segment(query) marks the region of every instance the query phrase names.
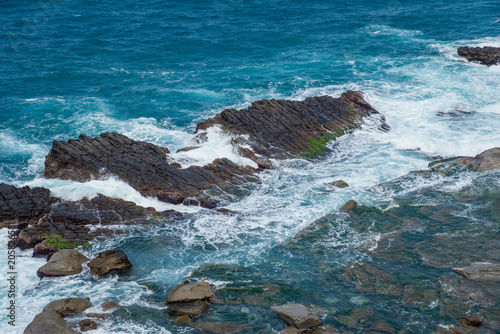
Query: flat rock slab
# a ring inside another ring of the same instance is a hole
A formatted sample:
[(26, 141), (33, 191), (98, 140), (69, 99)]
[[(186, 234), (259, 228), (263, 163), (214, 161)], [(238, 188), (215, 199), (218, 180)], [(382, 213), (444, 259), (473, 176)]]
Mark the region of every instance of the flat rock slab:
[(229, 323), (207, 322), (199, 322), (192, 325), (195, 327), (200, 328), (204, 330), (212, 333), (221, 334), (234, 334), (247, 332), (251, 332), (253, 329), (249, 326), (244, 324), (236, 323)]
[(323, 308), (316, 306), (311, 306), (307, 307), (303, 305), (299, 304), (286, 304), (288, 305), (275, 306), (271, 308), (284, 320), (290, 325), (294, 326), (300, 330), (304, 330), (312, 328), (319, 326), (322, 322), (319, 317), (325, 311)]
[(466, 46), (464, 47), (460, 47), (456, 50), (460, 56), (465, 57), (469, 61), (477, 62), (481, 64), (489, 66), (497, 64), (500, 64), (500, 47), (493, 47), (489, 46), (481, 47), (470, 47)]
[(479, 281), (500, 281), (500, 264), (496, 264), (487, 262), (473, 262), (470, 266), (462, 268), (453, 268), (454, 271), (463, 276), (469, 279)]
[(79, 252), (75, 250), (71, 249), (63, 249), (65, 250), (60, 250), (53, 254), (47, 263), (37, 270), (37, 275), (42, 278), (46, 276), (51, 277), (55, 277), (73, 275), (80, 273), (83, 269), (81, 265), (89, 260), (86, 256)]
[(50, 310), (46, 310), (36, 316), (32, 322), (28, 325), (23, 334), (78, 334), (78, 332), (74, 330), (67, 326), (66, 322), (61, 315), (57, 313)]
[(169, 303), (169, 310), (174, 313), (180, 315), (187, 315), (196, 316), (202, 314), (210, 305), (209, 301), (203, 300), (194, 300), (196, 301), (184, 302)]
[(76, 315), (81, 313), (92, 306), (91, 301), (90, 303), (90, 298), (66, 298), (51, 302), (44, 307), (43, 311), (52, 311), (64, 317)]
[(214, 295), (210, 286), (208, 282), (204, 281), (202, 281), (195, 283), (191, 283), (180, 285), (175, 286), (168, 294), (167, 298), (167, 302), (169, 303), (188, 302), (198, 300), (207, 300), (213, 297)]
[(108, 275), (119, 274), (123, 274), (129, 271), (133, 267), (128, 258), (127, 255), (120, 250), (109, 250), (99, 253), (98, 257), (97, 257), (88, 263), (89, 268), (91, 273), (99, 277), (103, 277)]

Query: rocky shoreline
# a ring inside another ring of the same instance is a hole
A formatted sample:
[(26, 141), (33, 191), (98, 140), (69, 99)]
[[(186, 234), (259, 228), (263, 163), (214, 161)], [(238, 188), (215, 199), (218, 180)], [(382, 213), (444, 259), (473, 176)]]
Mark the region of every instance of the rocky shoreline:
[[(327, 96), (310, 98), (303, 101), (267, 100), (255, 102), (247, 109), (240, 110), (228, 109), (198, 124), (195, 134), (200, 143), (206, 140), (206, 131), (214, 126), (231, 137), (234, 148), (241, 155), (254, 162), (256, 166), (240, 166), (227, 159), (217, 159), (208, 165), (183, 168), (171, 157), (169, 149), (144, 142), (136, 141), (116, 133), (104, 133), (94, 139), (84, 135), (66, 141), (55, 141), (46, 158), (43, 177), (84, 182), (116, 175), (142, 194), (173, 204), (193, 205), (224, 211), (221, 207), (221, 194), (237, 192), (243, 184), (259, 181), (259, 172), (273, 167), (273, 160), (296, 158), (315, 159), (328, 152), (327, 143), (361, 125), (365, 116), (377, 115), (381, 132), (390, 129), (381, 115), (363, 99), (361, 93), (349, 91), (336, 99)], [(453, 240), (443, 243), (441, 226), (426, 227), (423, 221), (437, 222), (450, 212), (450, 208), (472, 200), (491, 202), (489, 195), (478, 195), (472, 192), (469, 197), (451, 196), (448, 204), (422, 205), (414, 198), (399, 199), (399, 208), (385, 210), (359, 205), (353, 198), (338, 211), (316, 221), (280, 247), (288, 252), (316, 251), (317, 244), (330, 237), (339, 220), (348, 221), (351, 227), (360, 233), (378, 233), (377, 245), (359, 250), (376, 260), (347, 263), (341, 268), (334, 268), (326, 261), (319, 264), (323, 275), (335, 277), (358, 292), (378, 295), (409, 305), (419, 304), (428, 309), (437, 298), (442, 315), (456, 320), (454, 327), (435, 329), (439, 333), (493, 333), (500, 328), (500, 309), (489, 300), (500, 298), (496, 285), (500, 280), (500, 266), (496, 261), (498, 236), (474, 251), (474, 255), (465, 254), (457, 261), (449, 261), (448, 247), (452, 242), (461, 245), (476, 239)], [(148, 228), (158, 223), (169, 224), (185, 216), (174, 210), (161, 212), (100, 194), (91, 199), (85, 198), (78, 201), (66, 201), (52, 196), (49, 189), (22, 187), (0, 184), (0, 227), (14, 227), (18, 230), (17, 246), (22, 249), (34, 249), (33, 255), (47, 257), (48, 261), (37, 273), (40, 278), (81, 274), (84, 265), (89, 267), (91, 275), (100, 278), (110, 275), (121, 275), (132, 269), (132, 264), (121, 250), (107, 250), (91, 260), (72, 248), (85, 247), (94, 240), (121, 233), (119, 227), (125, 225), (136, 225)], [(304, 305), (290, 299), (290, 295), (303, 295), (274, 282), (258, 281), (259, 274), (243, 268), (214, 264), (198, 268), (190, 273), (188, 280), (170, 290), (165, 301), (175, 324), (191, 326), (210, 333), (236, 333), (253, 332), (252, 327), (243, 323), (204, 321), (199, 317), (214, 305), (258, 305), (276, 313), (287, 327), (279, 333), (352, 333), (357, 330), (369, 333), (397, 333), (389, 323), (372, 318), (373, 310), (367, 307), (360, 307), (333, 317), (339, 329), (322, 323), (330, 311), (322, 305)], [(500, 169), (500, 148), (496, 147), (481, 153), (474, 157), (458, 157), (439, 160), (429, 164), (429, 170), (418, 171), (373, 188), (375, 192), (409, 178), (451, 177), (457, 173), (486, 173)], [(60, 333), (78, 333), (63, 318), (81, 313), (92, 305), (87, 299), (69, 298), (49, 303), (24, 331), (30, 334), (53, 333), (54, 328)], [(412, 255), (430, 267), (447, 270), (437, 281), (430, 277), (421, 282), (417, 275), (404, 277), (390, 269), (390, 261), (400, 261), (405, 266)], [(431, 228), (435, 239), (415, 241), (408, 236), (413, 230)], [(80, 331), (96, 329), (99, 324), (90, 318), (79, 322)], [(228, 284), (220, 289), (209, 284), (206, 280), (228, 280)], [(230, 281), (233, 275), (249, 278), (244, 282), (253, 282), (251, 286)], [(330, 185), (341, 190), (350, 186), (339, 179)], [(475, 301), (474, 307), (462, 307), (469, 300)]]

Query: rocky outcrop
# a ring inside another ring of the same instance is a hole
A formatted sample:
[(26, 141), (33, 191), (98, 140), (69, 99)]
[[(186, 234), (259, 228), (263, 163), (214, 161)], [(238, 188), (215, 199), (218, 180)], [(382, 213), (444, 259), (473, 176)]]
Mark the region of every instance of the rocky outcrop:
[(88, 261), (88, 258), (81, 253), (75, 250), (71, 249), (64, 249), (56, 252), (48, 261), (49, 262), (37, 270), (37, 275), (42, 278), (46, 276), (51, 277), (74, 275), (79, 273), (83, 271), (82, 264)]
[(123, 251), (115, 249), (117, 250), (110, 250), (99, 253), (98, 257), (89, 262), (88, 265), (91, 273), (99, 277), (103, 277), (108, 275), (119, 274), (123, 274), (129, 271), (133, 267), (125, 253)]
[(76, 140), (71, 139), (67, 141), (54, 141), (53, 146), (46, 157), (43, 175), (48, 178), (57, 178), (82, 182), (114, 175), (125, 181), (144, 196), (153, 196), (163, 201), (179, 205), (189, 198), (194, 198), (188, 204), (195, 203), (205, 207), (214, 207), (215, 203), (201, 192), (210, 189), (228, 189), (234, 186), (257, 179), (253, 174), (256, 170), (250, 167), (241, 167), (226, 159), (217, 159), (204, 167), (194, 166), (183, 169), (177, 164), (168, 162), (168, 149), (144, 142), (135, 141), (117, 133), (102, 133), (99, 137), (93, 138), (83, 135)]
[(0, 228), (7, 226), (11, 224), (21, 225), (37, 219), (51, 210), (51, 205), (56, 199), (53, 197), (48, 189), (37, 187), (32, 188), (25, 186), (27, 187), (18, 188), (14, 186), (1, 183), (0, 186)]
[(299, 304), (285, 304), (287, 305), (275, 306), (271, 308), (286, 322), (300, 330), (304, 330), (314, 328), (322, 324), (322, 320), (318, 317), (326, 311), (322, 308), (317, 306), (313, 306), (307, 307), (303, 305)]
[(27, 327), (24, 332), (24, 334), (77, 334), (78, 332), (70, 328), (66, 323), (62, 316), (52, 311), (48, 310), (41, 313), (37, 315), (34, 319)]
[(500, 264), (496, 264), (487, 262), (473, 262), (470, 266), (462, 268), (453, 268), (454, 271), (463, 276), (469, 279), (479, 281), (500, 281)]
[[(340, 98), (333, 98), (329, 96), (311, 97), (307, 98), (303, 101), (281, 100), (264, 100), (253, 102), (249, 108), (240, 110), (228, 109), (223, 111), (212, 118), (199, 123), (196, 130), (199, 134), (210, 127), (218, 126), (225, 132), (235, 137), (234, 143), (241, 147), (250, 147), (255, 154), (268, 158), (283, 159), (295, 157), (314, 157), (326, 151), (325, 143), (343, 134), (348, 130), (353, 129), (361, 125), (363, 117), (379, 113), (363, 99), (361, 92), (349, 91), (342, 94)], [(386, 130), (387, 125), (383, 124)]]
[(327, 184), (338, 188), (345, 188), (349, 186), (345, 181), (341, 180), (336, 180), (338, 181), (334, 181)]
[(171, 311), (177, 314), (199, 315), (205, 311), (210, 304), (210, 300), (214, 297), (212, 290), (208, 282), (203, 281), (192, 284), (186, 281), (184, 285), (177, 285), (169, 292), (166, 300), (170, 310)]
[(92, 306), (91, 301), (90, 303), (90, 298), (67, 298), (58, 300), (51, 302), (44, 307), (43, 312), (50, 311), (54, 312), (64, 317), (76, 315), (81, 313)]
[(350, 211), (354, 209), (358, 206), (358, 204), (355, 200), (351, 199), (343, 205), (340, 209), (342, 211)]
[(481, 64), (489, 66), (497, 64), (500, 64), (500, 47), (493, 47), (489, 46), (481, 47), (470, 47), (467, 46), (463, 47), (459, 47), (457, 51), (460, 56), (465, 57), (469, 61), (477, 62)]
[(441, 172), (448, 173), (452, 172), (457, 169), (467, 169), (473, 171), (481, 172), (500, 168), (500, 146), (495, 148), (489, 149), (473, 157), (462, 156), (439, 160), (433, 162), (429, 164), (429, 168), (433, 171), (437, 171)]

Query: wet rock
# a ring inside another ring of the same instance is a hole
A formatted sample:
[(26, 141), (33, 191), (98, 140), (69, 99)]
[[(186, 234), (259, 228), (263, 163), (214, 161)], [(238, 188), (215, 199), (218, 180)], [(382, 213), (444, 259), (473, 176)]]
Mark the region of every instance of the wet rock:
[(185, 284), (176, 286), (167, 294), (167, 303), (171, 311), (177, 314), (199, 315), (205, 311), (210, 304), (209, 302), (214, 296), (211, 288), (208, 282), (203, 281), (191, 284), (187, 280)]
[(340, 208), (341, 211), (348, 211), (352, 210), (358, 206), (357, 202), (355, 200), (351, 199)]
[(303, 305), (299, 304), (287, 304), (285, 305), (277, 306), (273, 306), (272, 309), (286, 322), (290, 325), (294, 326), (300, 330), (310, 329), (321, 325), (322, 322), (319, 316), (326, 311), (322, 308), (317, 306), (311, 306), (307, 307)]
[(277, 100), (264, 100), (253, 102), (251, 106), (243, 110), (228, 109), (223, 111), (212, 118), (198, 124), (196, 132), (201, 134), (204, 130), (217, 125), (225, 132), (234, 136), (236, 143), (240, 146), (248, 146), (258, 155), (270, 158), (282, 159), (300, 156), (314, 157), (323, 153), (327, 150), (324, 143), (342, 134), (347, 130), (358, 127), (362, 122), (363, 117), (379, 113), (363, 99), (361, 92), (348, 91), (335, 99), (329, 96), (313, 97), (308, 98), (303, 101)]
[[(51, 205), (55, 200), (48, 189), (37, 187), (32, 188), (28, 187), (17, 188), (17, 187), (3, 183), (0, 183), (0, 223), (14, 223), (18, 220), (24, 220), (37, 219), (50, 211)], [(1, 224), (0, 228), (4, 226)]]
[(358, 328), (360, 321), (369, 317), (373, 314), (373, 309), (364, 307), (353, 310), (349, 315), (341, 316), (336, 316), (334, 319), (343, 324), (349, 328)]
[(192, 322), (192, 321), (189, 315), (185, 314), (176, 318), (174, 321), (175, 324), (188, 324)]
[(280, 334), (299, 334), (302, 332), (296, 328), (297, 327), (291, 326), (277, 333)]
[(481, 172), (500, 168), (500, 147), (496, 147), (487, 150), (473, 157), (455, 157), (431, 162), (428, 166), (431, 170), (449, 174), (450, 173), (456, 170), (464, 169)]
[(346, 269), (342, 277), (346, 282), (354, 284), (357, 290), (364, 293), (375, 293), (383, 295), (400, 296), (403, 288), (398, 284), (396, 279), (389, 273), (370, 264), (361, 262), (362, 263), (356, 263), (346, 268)]
[(458, 47), (457, 51), (460, 56), (465, 57), (469, 61), (477, 62), (481, 64), (489, 66), (497, 64), (500, 64), (500, 47), (493, 47), (489, 46), (479, 47), (472, 47), (467, 46), (463, 47)]
[(454, 271), (463, 276), (467, 278), (472, 280), (483, 281), (500, 281), (500, 264), (496, 264), (487, 262), (476, 262), (465, 268), (453, 268)]
[(76, 334), (79, 333), (67, 326), (66, 322), (61, 315), (53, 311), (47, 310), (37, 315), (31, 323), (27, 327), (24, 332), (24, 334)]
[(341, 180), (336, 180), (338, 181), (335, 181), (328, 183), (329, 185), (340, 188), (345, 188), (349, 186), (345, 181)]
[(90, 319), (86, 319), (79, 321), (78, 325), (79, 325), (81, 331), (83, 332), (96, 329), (98, 328), (98, 323)]
[(193, 324), (193, 326), (204, 330), (212, 333), (221, 334), (233, 334), (249, 332), (253, 330), (250, 326), (244, 324), (236, 323), (229, 323), (207, 322), (200, 322)]
[(119, 306), (119, 302), (117, 301), (106, 301), (101, 304), (101, 308), (102, 307), (104, 311), (115, 308)]
[(253, 174), (256, 170), (250, 167), (241, 167), (226, 159), (217, 159), (205, 166), (194, 166), (184, 169), (175, 164), (169, 164), (167, 156), (169, 150), (150, 143), (131, 140), (125, 136), (115, 133), (102, 133), (99, 137), (91, 138), (81, 134), (77, 140), (61, 141), (54, 141), (53, 146), (46, 158), (43, 175), (48, 178), (57, 178), (82, 182), (106, 177), (110, 175), (115, 175), (126, 182), (145, 196), (153, 196), (163, 201), (175, 204), (181, 204), (187, 198), (196, 198), (201, 206), (212, 208), (215, 203), (203, 195), (201, 191), (217, 188), (222, 190), (251, 181), (256, 181), (257, 177)]
[(485, 151), (476, 156), (472, 164), (476, 169), (478, 171), (485, 171), (495, 169), (500, 169), (500, 147), (496, 147)]
[(370, 325), (370, 329), (375, 331), (378, 333), (386, 333), (391, 334), (396, 333), (396, 331), (392, 326), (385, 322), (381, 321), (377, 321)]
[(133, 267), (125, 253), (120, 250), (116, 249), (114, 250), (110, 250), (99, 253), (98, 257), (89, 262), (88, 264), (91, 273), (100, 277), (117, 274), (119, 275), (127, 272)]
[(462, 326), (470, 326), (477, 327), (481, 326), (481, 325), (483, 321), (480, 317), (476, 316), (468, 315), (470, 316), (464, 316), (459, 319), (459, 323), (460, 322)]
[(319, 326), (310, 333), (313, 334), (336, 334), (341, 333), (341, 332), (333, 327), (329, 326)]
[(80, 273), (83, 269), (82, 264), (88, 261), (88, 258), (81, 253), (75, 250), (70, 249), (58, 250), (49, 260), (48, 263), (39, 268), (37, 272), (37, 275), (42, 278), (46, 276), (51, 277), (74, 275)]
[(81, 313), (92, 306), (91, 301), (90, 303), (90, 298), (66, 298), (64, 299), (58, 300), (51, 302), (44, 307), (43, 311), (52, 311), (64, 317), (76, 315)]

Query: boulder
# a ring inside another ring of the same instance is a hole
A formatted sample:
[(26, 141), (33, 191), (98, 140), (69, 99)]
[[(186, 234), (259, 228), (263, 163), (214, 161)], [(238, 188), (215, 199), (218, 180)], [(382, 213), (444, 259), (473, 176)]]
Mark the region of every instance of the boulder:
[(352, 210), (358, 206), (358, 204), (355, 200), (351, 199), (343, 205), (340, 209), (342, 211), (348, 211)]
[(98, 325), (98, 323), (90, 319), (85, 319), (80, 321), (79, 321), (78, 325), (79, 325), (81, 331), (83, 332), (91, 330), (97, 329)]
[(460, 56), (465, 57), (469, 61), (477, 62), (481, 64), (489, 66), (497, 64), (500, 64), (500, 47), (493, 47), (489, 46), (479, 47), (475, 47), (463, 46), (465, 47), (460, 47), (456, 50)]
[(81, 253), (75, 250), (71, 249), (64, 249), (56, 252), (49, 260), (50, 261), (37, 270), (37, 275), (42, 278), (46, 276), (51, 277), (74, 275), (79, 273), (83, 271), (82, 264), (88, 261), (87, 257)]
[(326, 311), (322, 308), (317, 306), (311, 306), (307, 307), (303, 305), (299, 304), (287, 304), (285, 305), (277, 306), (273, 306), (272, 309), (286, 322), (290, 325), (294, 326), (300, 330), (304, 330), (313, 328), (321, 325), (322, 321), (319, 316)]
[(481, 172), (500, 168), (500, 147), (495, 147), (482, 152), (474, 157), (469, 157), (465, 156), (455, 157), (439, 160), (432, 162), (428, 165), (431, 170), (446, 173), (452, 172), (457, 169), (464, 169)]
[(67, 326), (66, 322), (61, 315), (57, 313), (50, 310), (47, 310), (37, 315), (31, 323), (27, 327), (24, 331), (24, 334), (75, 334), (79, 333)]
[(328, 183), (329, 185), (340, 188), (345, 188), (349, 186), (345, 181), (341, 180), (336, 180), (338, 181), (335, 181)]
[(472, 163), (472, 164), (476, 169), (478, 171), (485, 171), (495, 169), (500, 169), (500, 146), (495, 148), (489, 149), (477, 155)]
[(64, 317), (76, 315), (81, 313), (92, 306), (91, 301), (90, 303), (90, 298), (66, 298), (51, 302), (44, 307), (43, 311), (51, 311), (56, 313)]
[(101, 306), (102, 307), (104, 311), (115, 308), (119, 306), (119, 302), (117, 301), (107, 301), (102, 303)]
[(95, 258), (87, 264), (89, 267), (91, 273), (99, 277), (103, 277), (108, 275), (119, 274), (123, 274), (129, 271), (133, 267), (125, 253), (120, 250), (116, 249), (114, 250), (110, 250), (99, 253), (98, 257)]
[(500, 264), (496, 264), (487, 262), (475, 262), (470, 265), (466, 267), (462, 268), (453, 268), (454, 271), (463, 276), (469, 279), (479, 281), (500, 281)]
[(167, 302), (171, 311), (177, 314), (199, 315), (205, 311), (210, 304), (209, 302), (214, 296), (211, 288), (208, 282), (203, 281), (191, 284), (187, 281), (185, 284), (176, 286), (167, 294)]

